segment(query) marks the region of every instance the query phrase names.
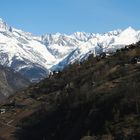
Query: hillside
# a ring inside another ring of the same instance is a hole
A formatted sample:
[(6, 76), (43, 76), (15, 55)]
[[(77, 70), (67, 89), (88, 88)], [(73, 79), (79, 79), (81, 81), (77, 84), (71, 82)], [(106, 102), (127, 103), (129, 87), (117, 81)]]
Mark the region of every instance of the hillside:
[(19, 93), (10, 97), (5, 103), (1, 104), (1, 109), (5, 109), (6, 113), (0, 114), (0, 136), (2, 140), (125, 140), (140, 140), (140, 64), (140, 42), (135, 45), (131, 45), (117, 51), (107, 56), (104, 53), (97, 57), (89, 56), (87, 60), (80, 63), (78, 62), (68, 66), (62, 72), (54, 73), (47, 78), (23, 91), (19, 95)]
[(28, 80), (24, 77), (20, 75), (20, 74), (13, 71), (12, 69), (4, 67), (0, 65), (0, 101), (14, 93), (19, 90), (22, 90), (28, 87), (30, 83), (29, 80)]

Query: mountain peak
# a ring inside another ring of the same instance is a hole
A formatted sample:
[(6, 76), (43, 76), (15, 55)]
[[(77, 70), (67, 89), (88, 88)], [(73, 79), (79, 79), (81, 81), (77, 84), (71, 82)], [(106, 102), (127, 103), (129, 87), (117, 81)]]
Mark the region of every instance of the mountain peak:
[(5, 23), (4, 21), (1, 17), (0, 19), (0, 25), (6, 24)]
[(9, 27), (5, 21), (1, 18), (0, 19), (0, 31), (4, 31), (9, 30)]
[(123, 39), (126, 38), (124, 39), (131, 37), (129, 36), (135, 37), (135, 36), (137, 33), (137, 31), (131, 27), (126, 28), (125, 31), (124, 29), (120, 35)]
[(136, 30), (130, 26), (123, 31), (123, 32), (127, 32), (127, 33), (129, 32), (133, 33), (131, 32), (136, 32)]
[(126, 29), (132, 30), (136, 30), (132, 27), (130, 26)]
[(3, 20), (4, 19), (0, 18), (0, 22), (3, 22)]

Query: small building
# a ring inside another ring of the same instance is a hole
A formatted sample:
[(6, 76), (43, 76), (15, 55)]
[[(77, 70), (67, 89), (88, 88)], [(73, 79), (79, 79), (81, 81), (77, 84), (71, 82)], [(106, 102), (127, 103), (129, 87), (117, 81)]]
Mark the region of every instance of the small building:
[(4, 114), (6, 111), (6, 109), (2, 108), (0, 110), (0, 114)]
[(140, 57), (136, 56), (131, 59), (131, 64), (139, 64), (140, 62)]
[(106, 58), (106, 53), (104, 52), (99, 55), (101, 59), (102, 58)]

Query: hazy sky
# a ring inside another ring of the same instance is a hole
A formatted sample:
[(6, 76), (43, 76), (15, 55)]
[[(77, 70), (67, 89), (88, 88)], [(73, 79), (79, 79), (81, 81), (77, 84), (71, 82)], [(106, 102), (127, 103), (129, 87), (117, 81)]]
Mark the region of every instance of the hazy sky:
[(104, 32), (109, 31), (115, 29), (121, 28), (123, 29), (131, 26), (136, 29), (140, 29), (140, 0), (0, 0), (0, 17), (4, 19), (8, 24), (17, 28), (34, 33), (39, 35), (47, 33), (53, 33), (57, 32), (70, 34), (77, 31), (93, 32), (97, 33), (98, 32)]

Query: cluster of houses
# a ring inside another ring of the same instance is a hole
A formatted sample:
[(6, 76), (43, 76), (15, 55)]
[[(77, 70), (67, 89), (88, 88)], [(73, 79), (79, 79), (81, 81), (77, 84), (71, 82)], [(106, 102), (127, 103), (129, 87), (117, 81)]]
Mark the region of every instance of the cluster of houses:
[[(122, 48), (118, 50), (116, 50), (115, 54), (112, 55), (117, 55), (119, 52), (128, 51), (133, 49), (139, 46), (135, 45), (131, 44), (133, 45), (127, 46), (124, 48)], [(134, 56), (130, 59), (130, 63), (133, 64), (140, 64), (140, 56)], [(105, 52), (101, 53), (98, 57), (97, 55), (96, 58), (98, 61), (102, 59), (106, 58), (107, 54)]]
[(140, 64), (140, 56), (136, 56), (131, 59), (131, 64)]
[(12, 107), (12, 108), (16, 106), (15, 101), (16, 100), (11, 100), (9, 103), (4, 105), (0, 107), (0, 114), (5, 114), (8, 109)]

